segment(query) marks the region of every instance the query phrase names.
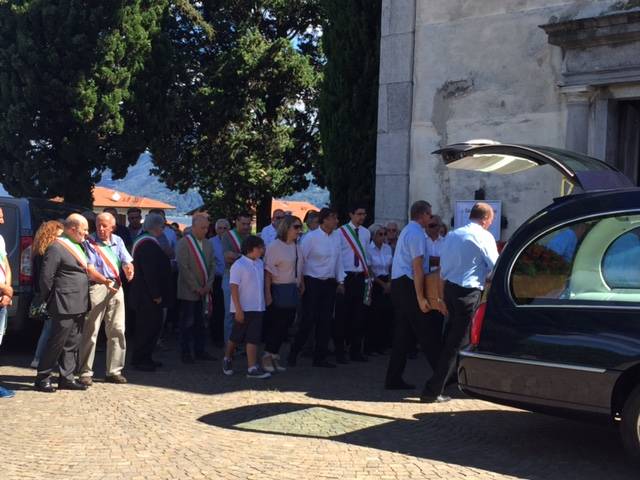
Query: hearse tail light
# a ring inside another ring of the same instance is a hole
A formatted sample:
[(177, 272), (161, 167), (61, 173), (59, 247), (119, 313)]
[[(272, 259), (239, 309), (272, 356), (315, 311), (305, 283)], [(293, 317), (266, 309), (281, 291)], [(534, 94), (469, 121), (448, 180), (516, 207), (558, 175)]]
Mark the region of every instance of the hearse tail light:
[(33, 238), (29, 236), (25, 237), (21, 237), (20, 242), (20, 260), (19, 281), (20, 285), (32, 285), (32, 248)]
[(481, 299), (479, 304), (475, 311), (472, 321), (471, 328), (470, 342), (471, 346), (478, 346), (480, 341), (481, 332), (483, 325), (485, 317), (487, 302), (488, 293), (490, 288), (490, 283), (488, 280), (482, 293)]

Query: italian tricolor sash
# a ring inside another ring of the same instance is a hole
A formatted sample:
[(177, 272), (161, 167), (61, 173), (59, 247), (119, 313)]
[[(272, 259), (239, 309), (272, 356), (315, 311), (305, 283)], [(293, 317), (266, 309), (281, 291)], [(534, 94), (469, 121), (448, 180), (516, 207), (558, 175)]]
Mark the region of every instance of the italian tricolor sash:
[(358, 258), (363, 267), (363, 271), (365, 278), (365, 285), (363, 297), (363, 303), (367, 305), (371, 304), (372, 295), (373, 277), (369, 269), (366, 253), (358, 237), (350, 225), (346, 224), (340, 228), (340, 230), (345, 239), (350, 246), (354, 253)]
[(132, 256), (135, 255), (136, 250), (139, 246), (145, 242), (155, 242), (159, 247), (159, 243), (157, 239), (153, 236), (147, 233), (143, 233), (135, 239), (135, 240), (132, 247), (132, 253), (131, 251)]
[(87, 269), (88, 259), (86, 254), (81, 245), (71, 240), (65, 236), (56, 237), (56, 241), (64, 247), (76, 260), (81, 267), (86, 270)]
[(121, 282), (119, 273), (120, 263), (118, 258), (109, 245), (106, 245), (102, 242), (97, 240), (92, 237), (88, 237), (89, 243), (93, 246), (104, 262), (107, 267), (111, 272), (118, 283)]
[(185, 237), (189, 246), (191, 252), (194, 257), (199, 270), (202, 281), (203, 288), (207, 283), (208, 279), (208, 275), (206, 263), (206, 258), (204, 253), (199, 243), (195, 237), (191, 234), (187, 234)]
[(241, 253), (241, 247), (242, 241), (240, 236), (236, 230), (232, 228), (228, 233), (229, 238), (232, 245), (232, 246), (236, 252), (237, 253)]

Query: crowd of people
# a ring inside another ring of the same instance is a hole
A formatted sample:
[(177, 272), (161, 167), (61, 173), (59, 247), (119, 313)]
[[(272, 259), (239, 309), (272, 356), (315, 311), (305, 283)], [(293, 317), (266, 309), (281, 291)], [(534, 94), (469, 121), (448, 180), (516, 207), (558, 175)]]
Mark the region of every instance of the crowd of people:
[[(330, 208), (309, 212), (303, 220), (283, 210), (273, 211), (272, 222), (257, 235), (252, 234), (253, 214), (241, 212), (230, 222), (226, 219), (212, 220), (206, 212), (193, 215), (192, 224), (183, 233), (168, 224), (163, 211), (152, 211), (143, 218), (140, 209), (128, 210), (128, 226), (117, 224), (116, 212), (107, 210), (91, 218), (76, 213), (61, 221), (47, 221), (39, 227), (33, 243), (34, 298), (29, 315), (44, 321), (32, 364), (36, 370), (35, 389), (54, 393), (53, 374), (58, 371), (57, 389), (85, 390), (93, 384), (95, 353), (102, 324), (106, 340), (106, 382), (126, 384), (127, 329), (134, 348), (128, 357), (132, 368), (151, 373), (164, 366), (153, 357), (169, 325), (177, 330), (181, 361), (186, 364), (215, 361), (206, 344), (223, 347), (222, 370), (225, 376), (244, 369), (247, 378), (263, 379), (296, 366), (308, 351), (313, 368), (332, 368), (353, 362), (367, 362), (371, 355), (384, 355), (391, 348), (385, 383), (387, 390), (416, 388), (402, 378), (407, 359), (421, 349), (434, 372), (422, 391), (421, 401), (447, 401), (443, 391), (452, 378), (457, 350), (467, 341), (470, 320), (486, 278), (498, 257), (495, 242), (488, 231), (494, 212), (483, 202), (473, 207), (468, 226), (449, 233), (440, 216), (432, 215), (430, 203), (419, 201), (412, 204), (409, 223), (400, 231), (397, 222), (367, 226), (367, 207), (357, 202), (348, 208), (349, 221), (340, 227), (337, 212)], [(0, 336), (3, 316), (12, 297), (10, 269), (4, 251), (0, 251)], [(246, 354), (246, 369), (236, 364), (240, 347)], [(286, 361), (282, 359), (283, 345), (289, 342)]]

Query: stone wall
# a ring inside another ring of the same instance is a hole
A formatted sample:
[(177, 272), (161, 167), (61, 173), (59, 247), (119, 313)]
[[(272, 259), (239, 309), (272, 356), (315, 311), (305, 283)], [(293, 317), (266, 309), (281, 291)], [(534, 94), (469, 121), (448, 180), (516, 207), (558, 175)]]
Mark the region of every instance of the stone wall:
[(376, 205), (378, 221), (395, 220), (406, 221), (408, 205), (416, 199), (428, 199), (447, 222), (452, 216), (456, 200), (473, 199), (476, 190), (483, 187), (489, 200), (501, 200), (508, 225), (501, 238), (506, 239), (525, 220), (560, 194), (561, 177), (548, 167), (507, 176), (450, 171), (431, 152), (444, 145), (470, 139), (487, 138), (506, 143), (540, 144), (565, 147), (566, 104), (559, 87), (563, 60), (561, 49), (549, 44), (547, 34), (539, 26), (563, 19), (606, 12), (621, 2), (606, 1), (513, 0), (383, 0)]

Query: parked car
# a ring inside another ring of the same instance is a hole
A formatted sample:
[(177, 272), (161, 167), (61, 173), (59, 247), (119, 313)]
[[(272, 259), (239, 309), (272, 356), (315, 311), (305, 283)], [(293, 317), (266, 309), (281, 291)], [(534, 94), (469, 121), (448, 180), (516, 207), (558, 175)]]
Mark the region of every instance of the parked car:
[(9, 320), (8, 325), (8, 331), (27, 331), (31, 325), (36, 331), (40, 326), (28, 321), (28, 310), (33, 294), (32, 262), (31, 261), (33, 236), (42, 222), (54, 219), (63, 219), (73, 212), (81, 212), (81, 208), (77, 206), (43, 199), (27, 198), (0, 197), (0, 206), (4, 214), (4, 224), (0, 226), (0, 233), (4, 238), (13, 277), (14, 299), (8, 311)]
[(470, 345), (459, 353), (458, 376), (460, 388), (471, 396), (528, 410), (581, 418), (613, 420), (619, 427), (624, 445), (636, 459), (640, 459), (640, 189), (614, 168), (598, 160), (571, 152), (545, 147), (491, 144), (458, 144), (439, 150), (446, 164), (453, 168), (508, 173), (547, 164), (557, 168), (573, 186), (576, 193), (560, 198), (525, 222), (508, 241), (495, 267), (490, 285), (485, 291), (472, 323)]

